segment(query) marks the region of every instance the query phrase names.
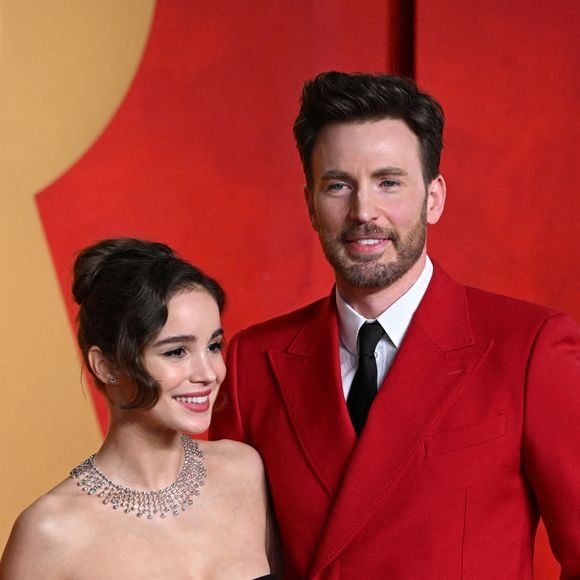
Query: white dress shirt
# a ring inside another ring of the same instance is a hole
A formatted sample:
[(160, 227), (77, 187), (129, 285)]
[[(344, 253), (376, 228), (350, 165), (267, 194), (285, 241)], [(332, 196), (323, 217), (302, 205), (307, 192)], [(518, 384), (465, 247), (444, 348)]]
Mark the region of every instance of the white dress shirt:
[(336, 290), (336, 299), (340, 332), (340, 362), (344, 396), (347, 398), (358, 366), (358, 359), (357, 340), (360, 327), (366, 322), (378, 321), (386, 333), (376, 346), (375, 355), (377, 366), (377, 389), (381, 386), (401, 344), (412, 318), (426, 291), (433, 273), (433, 264), (427, 256), (425, 267), (416, 282), (395, 302), (375, 319), (368, 320), (363, 317), (344, 301)]

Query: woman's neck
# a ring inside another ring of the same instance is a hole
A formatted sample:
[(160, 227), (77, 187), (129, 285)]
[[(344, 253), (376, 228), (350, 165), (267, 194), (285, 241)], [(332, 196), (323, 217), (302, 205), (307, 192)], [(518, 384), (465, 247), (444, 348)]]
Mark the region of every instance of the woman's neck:
[(113, 481), (124, 486), (139, 490), (158, 490), (172, 484), (177, 478), (183, 463), (184, 454), (180, 433), (169, 429), (149, 429), (140, 422), (127, 420), (119, 421), (112, 418), (103, 444), (95, 456), (95, 462), (99, 469)]

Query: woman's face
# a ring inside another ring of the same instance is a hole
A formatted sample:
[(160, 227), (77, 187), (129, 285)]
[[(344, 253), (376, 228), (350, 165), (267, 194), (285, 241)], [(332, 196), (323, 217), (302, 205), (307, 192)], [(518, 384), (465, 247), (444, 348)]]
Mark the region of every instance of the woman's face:
[(219, 387), (225, 376), (226, 370), (222, 354), (223, 342), (223, 331), (221, 327), (219, 309), (213, 297), (203, 289), (189, 289), (173, 296), (168, 303), (168, 317), (166, 323), (159, 333), (144, 350), (143, 357), (145, 367), (149, 373), (160, 385), (160, 398), (153, 408), (147, 411), (148, 418), (164, 427), (193, 434), (202, 433), (209, 428), (212, 409)]

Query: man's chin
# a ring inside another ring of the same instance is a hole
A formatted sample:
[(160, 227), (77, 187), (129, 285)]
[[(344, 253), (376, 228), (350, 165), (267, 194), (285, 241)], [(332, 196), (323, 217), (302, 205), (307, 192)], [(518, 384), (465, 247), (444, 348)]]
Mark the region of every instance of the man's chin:
[(410, 272), (418, 261), (420, 257), (420, 254), (413, 260), (405, 261), (397, 260), (386, 262), (375, 259), (369, 259), (365, 255), (365, 259), (354, 261), (347, 263), (343, 262), (334, 267), (336, 276), (352, 287), (361, 289), (376, 290), (389, 287)]
[(343, 268), (339, 271), (336, 271), (337, 277), (339, 277), (351, 286), (355, 288), (374, 290), (389, 286), (398, 278), (394, 274), (393, 269), (385, 265), (378, 265), (366, 260), (366, 265), (358, 264)]

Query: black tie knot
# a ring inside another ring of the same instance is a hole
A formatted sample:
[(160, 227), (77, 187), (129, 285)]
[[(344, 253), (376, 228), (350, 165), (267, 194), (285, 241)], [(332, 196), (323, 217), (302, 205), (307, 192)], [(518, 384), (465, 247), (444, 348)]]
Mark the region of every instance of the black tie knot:
[(360, 329), (358, 334), (359, 348), (359, 357), (374, 357), (374, 353), (376, 346), (381, 338), (384, 336), (385, 332), (379, 322), (376, 321), (371, 323), (364, 323)]

